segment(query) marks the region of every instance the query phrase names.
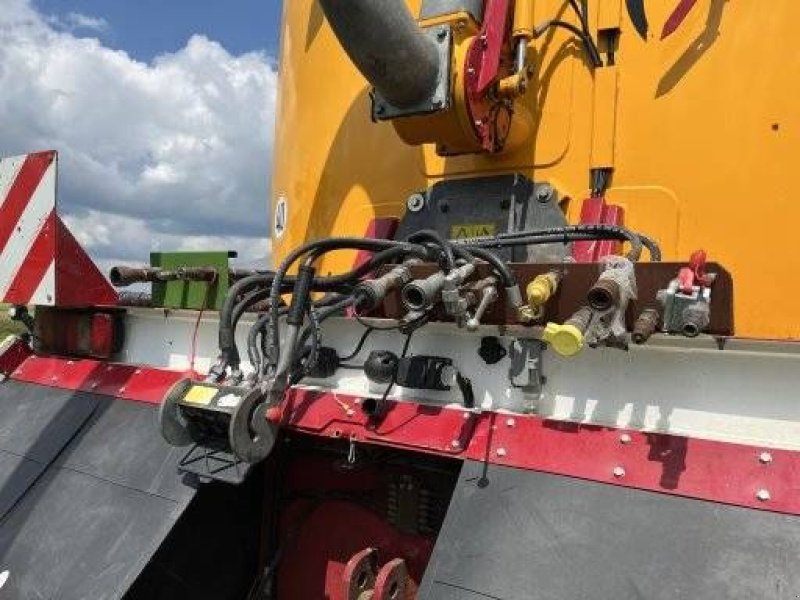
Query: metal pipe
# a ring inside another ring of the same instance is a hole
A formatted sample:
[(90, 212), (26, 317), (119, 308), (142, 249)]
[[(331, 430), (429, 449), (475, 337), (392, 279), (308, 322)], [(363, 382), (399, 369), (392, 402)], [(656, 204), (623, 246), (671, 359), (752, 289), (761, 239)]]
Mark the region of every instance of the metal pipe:
[(398, 108), (407, 108), (431, 96), (437, 85), (439, 74), (439, 54), (435, 42), (420, 29), (403, 0), (320, 0), (320, 5), (342, 47), (359, 70), (386, 100)]

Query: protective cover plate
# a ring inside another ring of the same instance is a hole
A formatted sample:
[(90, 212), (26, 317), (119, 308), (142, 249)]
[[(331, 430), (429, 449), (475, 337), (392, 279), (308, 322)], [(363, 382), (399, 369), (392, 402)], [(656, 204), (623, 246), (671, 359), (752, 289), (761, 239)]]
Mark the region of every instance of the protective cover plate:
[(122, 597), (185, 509), (196, 490), (177, 476), (178, 453), (160, 438), (152, 405), (16, 382), (7, 381), (0, 386), (0, 570), (9, 573), (0, 593), (3, 598), (113, 599)]
[(694, 600), (743, 599), (790, 600), (800, 591), (800, 571), (796, 567), (796, 557), (800, 555), (800, 518), (590, 482), (547, 474), (494, 466), (485, 471), (482, 463), (466, 462), (418, 595), (419, 599), (452, 600), (637, 599), (664, 600), (687, 598)]

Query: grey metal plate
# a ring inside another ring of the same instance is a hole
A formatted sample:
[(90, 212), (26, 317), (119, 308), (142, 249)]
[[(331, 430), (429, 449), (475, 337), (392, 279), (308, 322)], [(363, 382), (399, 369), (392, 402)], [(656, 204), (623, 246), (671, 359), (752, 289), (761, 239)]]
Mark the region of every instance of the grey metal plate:
[(0, 593), (1, 598), (26, 599), (120, 599), (153, 555), (196, 492), (176, 474), (177, 453), (160, 438), (155, 421), (155, 406), (10, 381), (0, 385), (0, 502), (15, 496), (15, 504), (7, 509), (0, 523), (0, 570), (10, 574)]
[(502, 467), (489, 467), (485, 477), (483, 464), (469, 462), (464, 465), (451, 505), (420, 590), (419, 599), (452, 600), (494, 599), (511, 600), (627, 600), (735, 600), (795, 600), (800, 592), (800, 572), (795, 565), (800, 552), (800, 518), (588, 482), (564, 477)]

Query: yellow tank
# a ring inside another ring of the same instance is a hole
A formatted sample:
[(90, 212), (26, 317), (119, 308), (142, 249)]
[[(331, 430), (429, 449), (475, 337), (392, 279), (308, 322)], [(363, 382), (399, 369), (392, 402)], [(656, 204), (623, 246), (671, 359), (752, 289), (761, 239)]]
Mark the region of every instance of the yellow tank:
[[(790, 193), (800, 139), (800, 114), (796, 106), (800, 91), (800, 54), (793, 47), (800, 4), (787, 0), (769, 2), (700, 0), (674, 34), (661, 41), (659, 33), (675, 2), (646, 2), (651, 29), (645, 41), (637, 34), (622, 0), (589, 0), (590, 27), (605, 57), (608, 50), (602, 30), (619, 30), (613, 64), (591, 71), (576, 37), (567, 30), (550, 30), (533, 42), (529, 54), (533, 68), (527, 91), (518, 102), (526, 107), (531, 119), (529, 136), (518, 148), (500, 153), (440, 157), (433, 145), (411, 146), (402, 141), (392, 123), (371, 121), (369, 85), (351, 62), (330, 29), (316, 0), (285, 1), (272, 200), (274, 261), (278, 261), (291, 249), (304, 242), (326, 236), (363, 236), (372, 217), (403, 215), (407, 196), (445, 178), (519, 172), (537, 181), (551, 182), (567, 198), (562, 204), (570, 222), (577, 222), (583, 198), (588, 197), (589, 168), (608, 167), (615, 169), (607, 200), (625, 208), (625, 225), (659, 240), (665, 260), (684, 261), (699, 247), (732, 273), (735, 289), (734, 321), (737, 337), (790, 339), (800, 337), (800, 322), (795, 311), (800, 263), (793, 234), (783, 226), (800, 219), (800, 207)], [(539, 0), (534, 3), (534, 23), (556, 18), (579, 24), (565, 1)], [(338, 252), (323, 261), (321, 272), (344, 270), (352, 264), (352, 254)], [(421, 3), (411, 0), (408, 7), (416, 16)]]

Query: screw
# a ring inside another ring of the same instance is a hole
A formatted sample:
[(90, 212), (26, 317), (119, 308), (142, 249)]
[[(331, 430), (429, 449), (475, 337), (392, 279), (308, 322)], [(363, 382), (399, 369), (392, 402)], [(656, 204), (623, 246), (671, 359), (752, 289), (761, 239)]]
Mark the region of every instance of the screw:
[(620, 478), (624, 477), (626, 473), (624, 468), (620, 466), (615, 466), (612, 472), (615, 478)]
[(626, 433), (625, 433), (621, 435), (620, 436), (620, 442), (623, 444), (627, 444), (631, 443), (632, 439), (630, 435)]
[(90, 389), (95, 389), (97, 388), (99, 384), (97, 382), (93, 382), (90, 387)]
[(771, 453), (765, 451), (765, 452), (760, 453), (759, 457), (759, 461), (763, 464), (768, 464), (772, 462), (773, 458), (771, 454)]
[(353, 409), (348, 409), (346, 412), (347, 416), (350, 417), (354, 416), (355, 412)]
[(506, 449), (501, 447), (502, 448), (498, 448), (496, 452), (497, 456), (501, 457), (505, 457), (507, 454), (507, 453)]
[(451, 443), (451, 447), (454, 449), (459, 449), (461, 446), (460, 441), (456, 439), (453, 439)]
[(546, 184), (541, 186), (537, 189), (536, 194), (537, 200), (541, 203), (545, 203), (549, 202), (553, 195), (553, 188), (548, 184)]
[(471, 413), (468, 411), (466, 411), (462, 413), (462, 416), (464, 420), (467, 420), (471, 418)]
[(759, 489), (756, 494), (756, 498), (760, 501), (765, 502), (770, 500), (771, 496), (770, 492), (766, 489)]
[(415, 213), (420, 211), (424, 208), (425, 204), (425, 199), (423, 195), (418, 193), (416, 193), (409, 196), (407, 200), (407, 209), (411, 212)]
[(124, 386), (119, 388), (118, 393), (121, 394), (125, 393), (126, 389)]
[(51, 379), (51, 381), (55, 382), (58, 381), (58, 377), (56, 376), (52, 376)]
[(134, 372), (135, 375), (140, 375), (141, 373), (141, 369), (136, 369)]
[(437, 37), (440, 41), (444, 41), (447, 37), (447, 33), (446, 29), (442, 28), (436, 33)]
[(515, 425), (515, 419), (513, 418), (508, 418), (506, 421), (506, 425), (509, 427), (514, 427)]

